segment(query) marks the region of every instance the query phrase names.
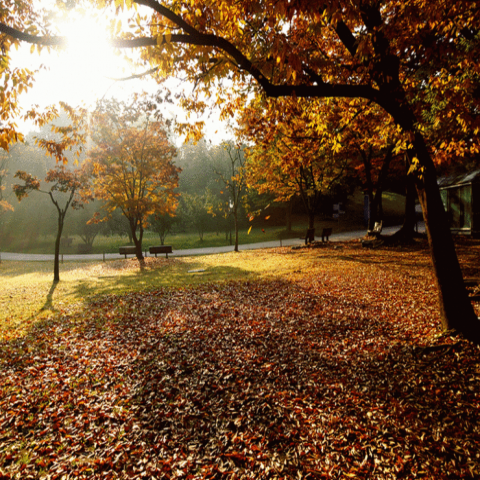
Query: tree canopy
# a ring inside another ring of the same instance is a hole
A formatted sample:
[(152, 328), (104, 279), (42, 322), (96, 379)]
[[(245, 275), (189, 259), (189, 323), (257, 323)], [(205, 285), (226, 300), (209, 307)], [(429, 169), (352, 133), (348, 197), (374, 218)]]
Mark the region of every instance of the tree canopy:
[(92, 139), (95, 145), (88, 153), (88, 158), (82, 165), (92, 180), (92, 192), (94, 197), (104, 201), (103, 207), (110, 215), (116, 208), (120, 209), (123, 215), (128, 219), (139, 260), (143, 259), (141, 246), (144, 229), (148, 224), (148, 219), (150, 215), (174, 214), (177, 204), (175, 189), (178, 185), (178, 168), (171, 162), (177, 151), (169, 140), (166, 124), (158, 117), (150, 117), (149, 112), (144, 113), (145, 103), (137, 102), (127, 105), (114, 101), (100, 103), (90, 120), (93, 124)]

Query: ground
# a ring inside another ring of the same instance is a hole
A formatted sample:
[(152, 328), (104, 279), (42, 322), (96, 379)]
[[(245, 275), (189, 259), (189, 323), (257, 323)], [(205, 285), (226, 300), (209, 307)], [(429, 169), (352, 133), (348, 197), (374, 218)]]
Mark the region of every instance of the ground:
[[(43, 303), (43, 310), (7, 328), (12, 316), (3, 318), (0, 369), (0, 478), (226, 478), (265, 479), (370, 478), (381, 479), (412, 478), (451, 479), (480, 477), (480, 356), (480, 349), (461, 338), (441, 333), (432, 272), (425, 244), (404, 248), (363, 249), (358, 242), (292, 250), (288, 248), (186, 259), (148, 259), (142, 271), (135, 260), (76, 267), (70, 286), (50, 292), (29, 307)], [(480, 243), (461, 240), (458, 253), (466, 276), (479, 277)], [(22, 295), (10, 269), (6, 295)]]

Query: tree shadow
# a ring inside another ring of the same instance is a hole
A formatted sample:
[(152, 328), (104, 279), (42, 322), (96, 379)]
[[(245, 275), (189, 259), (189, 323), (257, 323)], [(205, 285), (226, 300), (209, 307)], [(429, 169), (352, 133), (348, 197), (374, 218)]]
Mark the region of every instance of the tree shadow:
[(58, 286), (59, 281), (54, 280), (47, 295), (46, 300), (44, 304), (40, 309), (39, 312), (42, 312), (46, 310), (50, 310), (50, 311), (54, 312), (55, 310), (53, 303), (53, 295), (57, 286)]
[(136, 268), (131, 270), (128, 275), (120, 275), (116, 272), (121, 268), (114, 265), (105, 274), (96, 277), (93, 283), (90, 278), (78, 280), (73, 291), (72, 295), (83, 303), (88, 304), (90, 300), (96, 301), (100, 296), (122, 293), (131, 293), (135, 291), (156, 290), (167, 287), (180, 287), (197, 286), (204, 283), (222, 283), (227, 281), (243, 279), (254, 280), (258, 275), (250, 270), (230, 266), (216, 265), (207, 265), (200, 260), (193, 262), (184, 262), (179, 258), (172, 263), (156, 264), (150, 264), (144, 261), (136, 263)]

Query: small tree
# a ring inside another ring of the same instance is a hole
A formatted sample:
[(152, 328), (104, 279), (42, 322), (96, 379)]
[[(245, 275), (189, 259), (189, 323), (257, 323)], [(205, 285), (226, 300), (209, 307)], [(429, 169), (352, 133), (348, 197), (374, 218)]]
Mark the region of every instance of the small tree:
[(65, 221), (66, 214), (69, 207), (76, 208), (80, 208), (84, 205), (78, 194), (84, 184), (79, 171), (69, 171), (62, 165), (57, 165), (56, 167), (48, 171), (45, 178), (45, 182), (52, 184), (49, 190), (40, 190), (40, 181), (34, 176), (24, 171), (17, 171), (15, 177), (23, 181), (24, 185), (17, 184), (13, 186), (14, 193), (19, 201), (27, 197), (33, 190), (48, 195), (55, 206), (58, 214), (57, 221), (57, 233), (55, 242), (54, 263), (54, 282), (60, 282), (59, 271), (59, 264), (60, 242)]
[(177, 221), (177, 217), (166, 213), (165, 214), (155, 215), (152, 216), (149, 221), (151, 230), (152, 230), (158, 234), (160, 239), (161, 245), (164, 245), (165, 239), (167, 235), (171, 230), (174, 225)]
[(105, 223), (97, 223), (91, 220), (97, 213), (96, 208), (92, 202), (88, 208), (84, 208), (82, 212), (76, 215), (73, 222), (69, 223), (70, 231), (74, 234), (78, 235), (84, 243), (83, 245), (79, 245), (78, 248), (79, 253), (88, 253), (92, 251), (95, 239), (101, 232), (105, 230)]
[(209, 212), (211, 208), (211, 193), (207, 189), (207, 192), (201, 195), (195, 194), (183, 194), (181, 198), (181, 207), (182, 215), (189, 225), (195, 229), (199, 236), (200, 241), (203, 241), (204, 234), (210, 219), (210, 215)]

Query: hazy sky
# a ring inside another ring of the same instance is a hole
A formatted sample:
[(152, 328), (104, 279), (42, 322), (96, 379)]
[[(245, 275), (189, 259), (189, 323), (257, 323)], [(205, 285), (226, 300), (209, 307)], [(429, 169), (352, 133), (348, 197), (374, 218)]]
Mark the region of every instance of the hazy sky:
[[(91, 18), (71, 14), (72, 19), (58, 24), (59, 34), (69, 37), (69, 47), (64, 50), (43, 50), (41, 54), (30, 52), (31, 45), (23, 44), (18, 51), (12, 50), (12, 59), (15, 66), (36, 69), (43, 65), (47, 67), (35, 75), (36, 80), (33, 87), (27, 94), (23, 94), (21, 103), (24, 108), (37, 104), (42, 107), (64, 101), (73, 106), (82, 104), (93, 105), (99, 98), (113, 96), (120, 99), (127, 99), (133, 92), (152, 91), (158, 88), (154, 80), (134, 80), (115, 82), (113, 78), (124, 78), (141, 71), (136, 70), (110, 48), (106, 41), (105, 25), (100, 25)], [(226, 127), (218, 121), (218, 116), (214, 112), (206, 122), (205, 136), (216, 143), (227, 137)], [(194, 87), (190, 85), (181, 84), (173, 79), (169, 84), (170, 89), (185, 88), (187, 92)], [(183, 111), (172, 107), (170, 113), (183, 120)]]

